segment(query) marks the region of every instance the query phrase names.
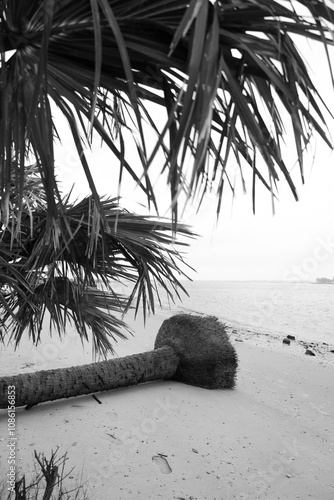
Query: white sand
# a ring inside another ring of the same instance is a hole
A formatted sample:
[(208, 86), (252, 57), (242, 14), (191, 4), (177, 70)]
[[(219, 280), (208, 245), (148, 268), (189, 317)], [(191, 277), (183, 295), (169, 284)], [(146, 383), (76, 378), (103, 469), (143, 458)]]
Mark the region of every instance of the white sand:
[[(41, 404), (27, 411), (23, 407), (16, 410), (18, 439), (17, 462), (22, 471), (28, 474), (32, 468), (34, 449), (49, 455), (59, 445), (59, 455), (68, 452), (67, 470), (74, 466), (72, 485), (77, 477), (79, 482), (87, 482), (87, 497), (93, 500), (154, 499), (218, 500), (241, 499), (302, 499), (329, 500), (334, 498), (334, 354), (329, 352), (334, 346), (315, 346), (316, 357), (306, 356), (304, 346), (297, 342), (290, 346), (283, 346), (281, 340), (268, 336), (259, 336), (238, 330), (230, 336), (240, 358), (236, 389), (210, 391), (173, 382), (158, 382), (97, 394), (101, 405), (90, 395)], [(1, 352), (1, 374), (25, 372), (52, 367), (91, 362), (90, 349), (85, 349), (71, 336), (66, 347), (49, 340), (39, 350), (22, 347), (17, 353)], [(118, 344), (116, 353), (123, 355), (151, 350), (157, 332), (165, 316), (159, 315), (150, 318), (145, 329), (141, 321), (132, 324), (137, 337)], [(7, 412), (0, 409), (1, 434), (0, 449), (2, 475), (6, 475), (7, 459)]]

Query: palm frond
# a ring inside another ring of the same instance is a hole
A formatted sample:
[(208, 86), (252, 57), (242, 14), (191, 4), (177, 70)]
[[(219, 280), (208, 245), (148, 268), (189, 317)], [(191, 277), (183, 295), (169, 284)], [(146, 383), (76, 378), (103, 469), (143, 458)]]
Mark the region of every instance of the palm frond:
[[(8, 208), (8, 182), (14, 167), (18, 192), (23, 193), (23, 174), (28, 154), (33, 155), (40, 171), (47, 199), (50, 228), (57, 232), (55, 224), (59, 210), (59, 198), (54, 176), (54, 141), (57, 136), (51, 108), (56, 104), (66, 117), (97, 205), (99, 197), (83, 153), (84, 144), (91, 143), (93, 128), (118, 158), (121, 171), (125, 169), (142, 186), (149, 200), (157, 206), (156, 195), (152, 186), (150, 165), (161, 149), (166, 159), (167, 179), (173, 200), (182, 187), (191, 199), (199, 186), (202, 196), (216, 179), (219, 206), (222, 194), (221, 186), (228, 177), (227, 151), (233, 153), (242, 166), (248, 164), (253, 170), (254, 176), (270, 188), (283, 175), (297, 199), (296, 187), (281, 149), (282, 140), (287, 132), (282, 127), (284, 109), (290, 119), (303, 181), (303, 157), (313, 132), (317, 133), (330, 145), (326, 123), (330, 113), (313, 84), (295, 41), (295, 36), (322, 42), (330, 66), (329, 46), (333, 44), (334, 10), (326, 0), (277, 1), (273, 0), (225, 0), (212, 3), (208, 0), (153, 1), (113, 0), (33, 0), (22, 2), (6, 0), (2, 2), (0, 12), (1, 77), (0, 92), (0, 187), (3, 214)], [(166, 110), (166, 126), (159, 129), (156, 147), (147, 144), (143, 126), (149, 113), (148, 103), (154, 103)], [(140, 168), (130, 162), (122, 141), (110, 135), (112, 129), (131, 128), (138, 152)], [(186, 176), (183, 159), (193, 156), (192, 170)], [(259, 158), (267, 164), (267, 172), (260, 173)], [(127, 111), (126, 125), (120, 118), (120, 107)], [(177, 213), (177, 203), (173, 203), (174, 217)], [(6, 60), (7, 51), (15, 52)], [(211, 157), (216, 168), (209, 166)]]
[[(188, 241), (176, 241), (172, 229), (172, 223), (166, 220), (145, 217), (122, 210), (116, 199), (100, 199), (104, 217), (100, 216), (93, 197), (88, 197), (75, 204), (70, 203), (68, 198), (62, 199), (62, 207), (58, 216), (58, 246), (50, 245), (47, 231), (48, 217), (46, 206), (33, 206), (30, 213), (24, 213), (20, 220), (20, 238), (15, 238), (10, 230), (10, 224), (1, 231), (0, 261), (0, 304), (2, 335), (3, 342), (8, 337), (18, 345), (25, 331), (34, 343), (38, 344), (47, 312), (50, 318), (50, 331), (55, 328), (60, 336), (65, 335), (67, 323), (73, 323), (82, 339), (86, 341), (91, 330), (95, 351), (103, 355), (113, 350), (112, 342), (118, 337), (124, 338), (127, 328), (121, 317), (132, 305), (136, 312), (142, 307), (145, 317), (147, 313), (154, 310), (156, 300), (160, 301), (161, 289), (172, 301), (174, 296), (185, 290), (178, 279), (185, 276), (186, 265), (178, 248)], [(187, 238), (193, 236), (188, 227), (180, 225), (178, 234)], [(124, 283), (131, 291), (126, 296), (119, 292), (115, 284)]]

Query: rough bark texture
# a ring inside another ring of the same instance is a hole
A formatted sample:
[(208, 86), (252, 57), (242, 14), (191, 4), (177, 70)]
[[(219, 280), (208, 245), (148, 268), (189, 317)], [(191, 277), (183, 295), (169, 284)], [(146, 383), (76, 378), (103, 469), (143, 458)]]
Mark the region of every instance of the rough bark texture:
[(115, 389), (161, 379), (171, 379), (209, 389), (232, 389), (235, 385), (235, 381), (238, 364), (237, 354), (226, 332), (226, 326), (214, 317), (183, 314), (173, 316), (164, 321), (157, 335), (154, 350), (143, 353), (77, 367), (44, 371), (0, 378), (0, 408), (6, 408), (12, 404), (7, 397), (15, 386), (15, 406), (30, 406), (42, 402)]
[(0, 378), (0, 408), (8, 408), (8, 386), (15, 386), (15, 406), (30, 406), (42, 402), (115, 389), (161, 379), (171, 379), (178, 367), (179, 357), (171, 347), (166, 346), (156, 350), (101, 362), (74, 367), (28, 373), (20, 375)]
[(180, 356), (179, 365), (172, 379), (184, 383), (209, 389), (234, 389), (238, 362), (237, 354), (226, 331), (226, 326), (213, 316), (202, 316), (186, 314), (180, 314), (171, 317), (163, 322), (156, 337), (155, 349), (167, 345), (171, 346)]

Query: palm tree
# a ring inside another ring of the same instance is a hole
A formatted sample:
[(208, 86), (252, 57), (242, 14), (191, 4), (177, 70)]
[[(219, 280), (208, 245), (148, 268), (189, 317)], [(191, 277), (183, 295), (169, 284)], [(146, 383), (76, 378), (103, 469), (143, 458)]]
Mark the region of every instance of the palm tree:
[[(10, 296), (1, 295), (1, 303), (10, 321), (14, 310), (22, 311), (15, 335), (18, 340), (21, 334), (21, 319), (44, 301), (51, 311), (54, 303), (66, 313), (53, 315), (57, 325), (64, 326), (69, 307), (79, 331), (84, 331), (84, 324), (96, 326), (96, 316), (78, 314), (77, 296), (86, 309), (91, 277), (97, 271), (102, 275), (109, 266), (122, 275), (124, 257), (138, 273), (135, 289), (152, 304), (153, 288), (150, 275), (176, 283), (172, 270), (178, 270), (177, 254), (164, 253), (163, 268), (159, 267), (157, 254), (151, 255), (163, 246), (165, 253), (171, 240), (167, 235), (172, 226), (162, 221), (157, 238), (150, 219), (136, 219), (142, 231), (150, 232), (152, 244), (148, 247), (145, 235), (125, 238), (129, 246), (117, 245), (123, 211), (111, 207), (112, 200), (103, 201), (96, 189), (85, 151), (97, 134), (118, 160), (120, 183), (126, 171), (146, 194), (149, 205), (159, 208), (152, 180), (152, 164), (160, 151), (164, 155), (161, 170), (170, 188), (174, 230), (189, 231), (178, 224), (178, 199), (197, 199), (198, 206), (208, 190), (216, 191), (218, 214), (225, 183), (229, 183), (229, 159), (233, 154), (241, 170), (251, 168), (253, 207), (255, 212), (256, 180), (260, 181), (275, 195), (280, 172), (297, 200), (297, 191), (284, 157), (283, 138), (292, 131), (302, 180), (304, 154), (314, 131), (330, 146), (325, 119), (333, 116), (313, 83), (296, 43), (299, 38), (322, 42), (331, 73), (329, 47), (332, 43), (334, 11), (325, 0), (216, 0), (140, 1), (116, 0), (2, 0), (0, 11), (1, 82), (0, 87), (0, 185), (2, 233), (4, 242), (3, 273), (8, 277)], [(93, 196), (83, 202), (85, 211), (81, 219), (77, 205), (71, 207), (67, 198), (60, 195), (55, 175), (54, 143), (62, 139), (54, 115), (54, 109), (64, 115)], [(45, 197), (43, 210), (26, 211), (24, 194), (27, 168), (33, 162), (38, 169)], [(125, 142), (130, 132), (135, 143), (139, 157), (130, 162)], [(165, 111), (165, 123), (160, 126), (150, 117), (151, 104)], [(147, 126), (156, 134), (156, 143), (152, 145), (146, 138)], [(102, 327), (96, 346), (107, 346)], [(82, 236), (84, 232), (85, 254), (74, 238)], [(152, 266), (147, 271), (145, 253), (149, 247)], [(68, 280), (67, 271), (75, 272), (75, 286)], [(95, 301), (98, 308), (107, 299), (98, 294)], [(13, 189), (16, 195), (15, 214), (10, 200)], [(137, 262), (130, 250), (134, 247), (141, 257)], [(32, 318), (29, 324), (30, 332), (38, 332)], [(29, 242), (33, 257), (23, 253)], [(133, 272), (126, 267), (125, 273), (133, 278)], [(109, 297), (108, 308), (115, 306)]]
[(77, 367), (66, 368), (22, 374), (0, 378), (0, 409), (13, 405), (30, 407), (42, 402), (115, 389), (162, 379), (174, 380), (206, 389), (234, 389), (238, 363), (238, 357), (226, 331), (226, 325), (221, 323), (216, 317), (210, 316), (205, 317), (187, 314), (179, 314), (165, 320), (160, 328), (155, 340), (154, 349), (155, 350)]
[[(114, 312), (125, 313), (135, 301), (135, 312), (141, 307), (145, 317), (147, 312), (154, 311), (154, 294), (159, 298), (159, 291), (164, 290), (170, 299), (184, 289), (177, 276), (185, 276), (182, 255), (175, 247), (182, 242), (174, 241), (171, 224), (168, 220), (137, 215), (121, 209), (116, 199), (100, 199), (105, 223), (115, 231), (108, 231), (99, 222), (99, 215), (93, 198), (89, 196), (76, 203), (71, 203), (68, 198), (61, 200), (62, 206), (58, 223), (59, 233), (57, 246), (48, 243), (46, 239), (48, 216), (43, 190), (36, 165), (31, 165), (27, 171), (22, 204), (19, 211), (17, 194), (14, 187), (11, 191), (10, 202), (11, 211), (8, 222), (0, 232), (0, 289), (1, 337), (3, 341), (8, 338), (18, 345), (25, 331), (36, 345), (39, 341), (46, 312), (50, 313), (50, 327), (55, 327), (61, 337), (65, 333), (67, 321), (73, 322), (82, 339), (88, 339), (88, 331), (92, 331), (95, 352), (104, 355), (113, 350), (111, 342), (117, 336), (125, 338), (125, 323)], [(116, 291), (114, 285), (122, 282), (134, 287), (127, 298)], [(193, 235), (186, 226), (182, 226), (179, 233), (188, 237)], [(15, 224), (20, 226), (19, 237), (15, 237), (11, 229)]]
[[(253, 175), (253, 199), (255, 205), (255, 182), (258, 178), (273, 193), (281, 171), (297, 199), (296, 189), (282, 154), (282, 146), (289, 119), (303, 180), (303, 153), (314, 130), (328, 144), (325, 119), (328, 109), (313, 84), (306, 65), (296, 45), (296, 38), (322, 42), (330, 66), (328, 45), (333, 43), (332, 35), (334, 11), (325, 0), (217, 0), (176, 0), (167, 2), (159, 0), (89, 0), (2, 0), (0, 11), (1, 76), (0, 147), (1, 169), (0, 192), (7, 193), (10, 173), (15, 170), (16, 191), (23, 193), (23, 173), (28, 152), (33, 155), (40, 171), (48, 205), (48, 229), (55, 240), (57, 233), (57, 207), (59, 203), (54, 172), (54, 140), (59, 137), (53, 113), (55, 107), (62, 113), (68, 124), (97, 207), (103, 220), (103, 212), (85, 154), (85, 147), (92, 142), (93, 130), (118, 158), (120, 173), (127, 171), (146, 193), (149, 203), (158, 206), (151, 180), (151, 165), (158, 151), (162, 151), (165, 161), (161, 166), (170, 187), (174, 220), (177, 216), (177, 198), (181, 191), (189, 198), (202, 195), (215, 185), (219, 209), (225, 181), (229, 182), (228, 160), (233, 153), (242, 168), (251, 167)], [(125, 130), (132, 132), (139, 157), (131, 165), (124, 143)], [(150, 116), (150, 104), (161, 107), (167, 118), (164, 127), (157, 126)], [(153, 148), (147, 143), (145, 132), (147, 125), (155, 132), (157, 140)], [(5, 219), (8, 208), (8, 197), (2, 196), (2, 212)], [(267, 165), (267, 172), (261, 172), (261, 160)], [(191, 168), (186, 169), (189, 157), (193, 158)]]

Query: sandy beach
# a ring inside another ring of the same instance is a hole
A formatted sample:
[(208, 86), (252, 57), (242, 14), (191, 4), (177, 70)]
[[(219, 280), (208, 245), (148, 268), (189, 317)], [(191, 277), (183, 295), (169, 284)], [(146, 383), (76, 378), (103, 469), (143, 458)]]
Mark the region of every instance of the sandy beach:
[[(334, 498), (334, 429), (333, 421), (334, 399), (334, 353), (330, 352), (334, 346), (312, 345), (315, 356), (305, 355), (305, 345), (297, 339), (288, 346), (279, 339), (269, 335), (259, 335), (229, 326), (229, 332), (239, 358), (237, 385), (234, 390), (208, 390), (168, 381), (161, 381), (97, 394), (99, 402), (90, 395), (41, 404), (28, 410), (21, 408), (16, 409), (17, 467), (28, 476), (33, 472), (33, 450), (49, 455), (59, 446), (58, 455), (68, 453), (67, 470), (76, 467), (67, 480), (69, 485), (85, 484), (87, 498), (94, 500), (152, 499), (191, 500), (268, 499), (272, 500), (301, 499), (329, 500)], [(89, 345), (83, 349), (74, 332), (69, 332), (67, 344), (46, 338), (38, 349), (24, 345), (16, 353), (2, 349), (0, 374), (5, 375), (91, 362), (91, 351)], [(125, 342), (119, 342), (116, 347), (117, 355), (121, 356), (152, 349), (156, 333), (168, 313), (164, 312), (150, 317), (145, 327), (141, 320), (126, 319), (137, 335)], [(6, 474), (8, 449), (7, 412), (0, 409), (1, 434), (0, 447), (2, 477)]]

